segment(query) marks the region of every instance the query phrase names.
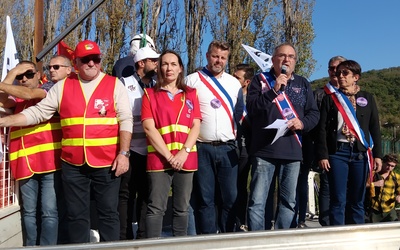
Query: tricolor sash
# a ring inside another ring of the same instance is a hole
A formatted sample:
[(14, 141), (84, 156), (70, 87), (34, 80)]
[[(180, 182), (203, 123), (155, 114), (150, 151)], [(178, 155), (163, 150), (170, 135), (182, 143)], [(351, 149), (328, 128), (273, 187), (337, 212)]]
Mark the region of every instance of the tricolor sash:
[[(235, 126), (233, 116), (234, 107), (233, 102), (231, 98), (227, 92), (215, 77), (204, 67), (202, 70), (198, 72), (200, 79), (218, 100), (220, 100), (221, 104), (228, 115), (228, 118), (229, 116), (231, 122), (232, 130), (235, 135)], [(218, 92), (205, 78), (202, 74), (202, 72), (203, 72), (212, 79), (215, 84), (225, 97), (225, 98), (229, 103), (229, 107), (226, 103), (222, 97)]]
[(243, 108), (243, 112), (241, 117), (239, 123), (242, 124), (244, 120), (245, 120), (248, 113), (247, 112), (246, 105), (244, 105)]
[[(290, 120), (294, 118), (298, 118), (298, 115), (291, 102), (287, 95), (286, 95), (284, 91), (282, 91), (273, 101), (276, 105), (284, 120)], [(271, 74), (262, 73), (260, 74), (259, 75), (259, 79), (262, 85), (263, 92), (264, 92), (273, 88), (275, 84), (275, 80), (271, 78)], [(298, 132), (294, 132), (294, 137), (301, 147), (302, 146), (301, 137)]]
[(371, 146), (370, 146), (365, 137), (365, 135), (359, 124), (356, 116), (356, 112), (352, 104), (348, 98), (340, 91), (339, 91), (330, 84), (326, 84), (324, 88), (325, 92), (331, 96), (334, 103), (338, 110), (342, 116), (344, 121), (348, 127), (350, 131), (356, 138), (356, 139), (360, 141), (365, 148), (367, 148), (367, 154), (368, 162), (370, 173), (370, 178), (373, 178), (373, 158), (372, 154), (373, 142), (371, 135), (370, 134), (370, 138)]

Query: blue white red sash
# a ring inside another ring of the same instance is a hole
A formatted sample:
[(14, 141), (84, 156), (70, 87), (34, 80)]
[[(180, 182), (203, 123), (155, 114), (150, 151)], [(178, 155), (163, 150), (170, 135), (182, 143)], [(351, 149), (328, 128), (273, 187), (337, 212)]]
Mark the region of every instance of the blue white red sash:
[[(298, 115), (291, 102), (287, 95), (286, 95), (284, 91), (282, 91), (274, 100), (275, 103), (284, 120), (290, 120), (294, 118), (298, 118)], [(269, 90), (273, 88), (275, 84), (275, 80), (273, 79), (269, 73), (261, 73), (260, 75), (259, 73), (259, 78), (262, 85), (263, 92), (266, 92), (263, 90)], [(298, 133), (298, 132), (294, 133), (293, 133), (296, 140), (299, 144), (301, 146), (302, 146), (301, 137)]]
[(324, 89), (327, 94), (331, 95), (333, 101), (334, 101), (335, 105), (342, 116), (344, 121), (348, 127), (350, 131), (355, 138), (361, 142), (365, 148), (367, 148), (368, 163), (370, 171), (370, 178), (374, 177), (372, 171), (373, 169), (373, 158), (372, 154), (373, 142), (371, 135), (370, 136), (371, 147), (365, 137), (365, 135), (359, 124), (356, 116), (356, 112), (352, 104), (348, 98), (340, 91), (339, 91), (330, 84), (329, 83), (325, 85)]
[(246, 106), (244, 104), (243, 109), (242, 117), (241, 117), (239, 122), (241, 125), (246, 118), (248, 113), (247, 112)]
[(232, 100), (229, 95), (223, 87), (218, 81), (209, 71), (204, 68), (203, 67), (203, 72), (205, 73), (211, 78), (218, 88), (223, 94), (228, 101), (230, 105), (230, 109), (224, 100), (218, 92), (205, 78), (202, 74), (201, 71), (198, 72), (200, 79), (218, 100), (220, 100), (221, 104), (228, 115), (229, 119), (230, 119), (233, 133), (235, 134), (235, 126), (233, 116), (233, 112), (234, 108)]

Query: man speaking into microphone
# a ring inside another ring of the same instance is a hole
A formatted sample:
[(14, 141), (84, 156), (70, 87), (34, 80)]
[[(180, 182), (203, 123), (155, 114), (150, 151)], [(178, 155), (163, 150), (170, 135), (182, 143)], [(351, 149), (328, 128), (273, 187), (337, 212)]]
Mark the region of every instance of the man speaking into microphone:
[[(250, 155), (252, 155), (252, 178), (250, 186), (250, 192), (248, 214), (248, 225), (250, 231), (265, 230), (265, 210), (268, 193), (272, 182), (275, 170), (279, 179), (279, 200), (277, 217), (275, 219), (275, 229), (286, 229), (290, 227), (294, 214), (294, 209), (296, 202), (296, 189), (302, 155), (302, 133), (309, 131), (317, 125), (319, 118), (319, 113), (310, 84), (304, 77), (294, 74), (297, 56), (294, 46), (288, 43), (282, 43), (275, 48), (272, 58), (273, 65), (270, 71), (261, 73), (254, 77), (249, 87), (246, 107), (252, 123), (252, 139)], [(277, 132), (273, 129), (264, 129), (278, 119), (285, 120), (289, 130), (281, 137), (271, 144)]]

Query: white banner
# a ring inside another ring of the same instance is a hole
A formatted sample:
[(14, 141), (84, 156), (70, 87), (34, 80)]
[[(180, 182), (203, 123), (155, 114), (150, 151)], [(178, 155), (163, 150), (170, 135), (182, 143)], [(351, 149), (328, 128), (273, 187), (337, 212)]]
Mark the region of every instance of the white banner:
[(1, 81), (3, 81), (9, 71), (16, 66), (19, 62), (17, 55), (18, 55), (17, 52), (15, 43), (12, 30), (11, 25), (10, 17), (8, 15), (6, 18), (6, 42), (4, 52), (4, 56), (2, 72)]
[[(4, 56), (2, 72), (1, 81), (3, 81), (9, 71), (16, 66), (19, 62), (18, 58), (17, 57), (17, 52), (15, 43), (12, 30), (11, 25), (10, 17), (8, 15), (6, 18), (6, 42), (4, 50)], [(0, 161), (4, 160), (3, 159), (3, 146), (2, 139), (7, 140), (4, 138), (0, 137)], [(2, 115), (6, 112), (0, 112), (0, 115)]]
[(261, 51), (249, 46), (242, 44), (243, 47), (257, 64), (263, 72), (268, 71), (272, 66), (272, 56), (269, 55)]

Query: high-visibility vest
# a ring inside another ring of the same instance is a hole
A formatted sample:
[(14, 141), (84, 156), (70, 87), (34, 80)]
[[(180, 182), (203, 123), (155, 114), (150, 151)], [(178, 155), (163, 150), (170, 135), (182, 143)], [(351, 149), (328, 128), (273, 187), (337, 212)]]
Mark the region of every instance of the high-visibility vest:
[[(9, 154), (10, 166), (13, 176), (16, 180), (20, 180), (29, 178), (35, 174), (41, 174), (53, 172), (61, 168), (61, 163), (60, 159), (61, 151), (61, 143), (62, 135), (59, 115), (57, 113), (49, 120), (36, 125), (21, 127), (10, 127), (10, 133)], [(35, 100), (17, 102), (15, 109), (15, 113), (18, 113), (27, 108), (34, 105), (41, 100)]]
[(62, 97), (60, 102), (59, 111), (61, 119), (61, 125), (63, 134), (61, 159), (73, 165), (80, 166), (86, 163), (92, 167), (107, 167), (111, 166), (119, 151), (119, 124), (116, 115), (114, 94), (117, 78), (107, 75), (105, 75), (101, 80), (91, 96), (87, 103), (79, 79), (75, 76), (66, 78), (63, 86)]
[[(149, 99), (155, 125), (171, 153), (174, 155), (183, 148), (193, 123), (194, 117), (193, 110), (196, 97), (196, 90), (188, 88), (187, 92), (181, 93), (181, 97), (182, 105), (179, 114), (176, 114), (172, 105), (166, 105), (171, 102), (166, 91), (161, 91), (155, 92), (154, 89), (145, 89), (145, 96)], [(168, 163), (166, 159), (157, 152), (148, 140), (148, 147), (147, 170), (148, 172), (162, 171), (172, 169), (172, 166)], [(194, 146), (182, 168), (185, 171), (196, 171), (198, 166), (197, 157), (197, 148)]]

